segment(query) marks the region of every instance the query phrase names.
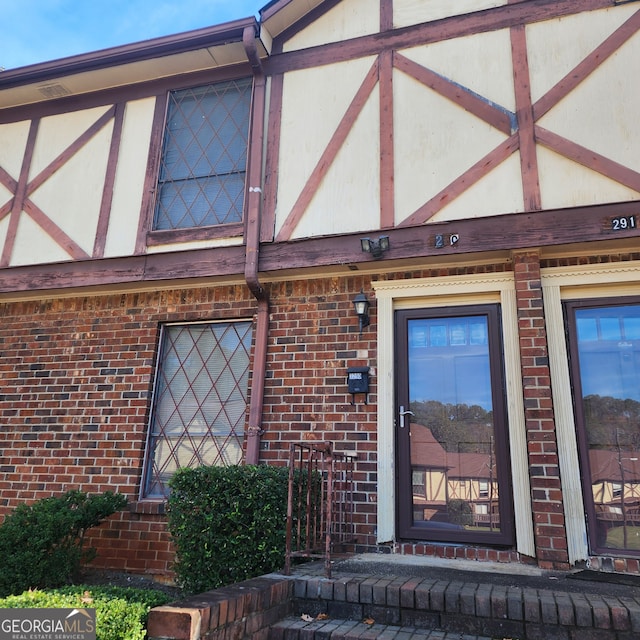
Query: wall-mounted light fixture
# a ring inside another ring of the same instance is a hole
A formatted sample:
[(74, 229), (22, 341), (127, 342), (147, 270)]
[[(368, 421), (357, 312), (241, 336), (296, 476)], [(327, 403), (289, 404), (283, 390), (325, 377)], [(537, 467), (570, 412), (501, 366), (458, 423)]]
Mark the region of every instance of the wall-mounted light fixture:
[(371, 253), (374, 259), (378, 259), (382, 257), (382, 254), (390, 248), (389, 236), (382, 236), (377, 240), (373, 240), (369, 238), (361, 238), (361, 248), (363, 252)]
[(370, 304), (362, 289), (359, 294), (357, 294), (353, 301), (354, 308), (359, 320), (359, 334), (362, 335), (362, 330), (370, 324), (369, 310)]

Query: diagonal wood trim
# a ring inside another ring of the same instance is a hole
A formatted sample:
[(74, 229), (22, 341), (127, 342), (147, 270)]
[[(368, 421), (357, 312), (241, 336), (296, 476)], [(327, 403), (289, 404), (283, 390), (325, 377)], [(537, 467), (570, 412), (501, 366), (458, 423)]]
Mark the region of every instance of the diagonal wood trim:
[(444, 77), (398, 53), (394, 53), (394, 63), (395, 67), (436, 92), (507, 135), (512, 134), (511, 118), (507, 110), (503, 110), (465, 88), (456, 84)]
[(394, 142), (394, 116), (393, 111), (394, 107), (393, 86), (393, 53), (388, 51), (381, 54), (379, 60), (380, 65), (379, 69), (380, 131), (380, 223), (381, 229), (394, 227), (395, 222), (395, 187)]
[(57, 225), (38, 207), (32, 201), (27, 199), (24, 204), (24, 211), (64, 250), (68, 253), (70, 257), (77, 260), (90, 258), (89, 254), (83, 250), (80, 246)]
[(510, 33), (516, 106), (520, 152), (520, 160), (524, 203), (525, 211), (533, 211), (542, 209), (536, 146), (534, 132), (534, 125), (530, 86), (530, 75), (527, 51), (526, 34), (524, 25), (511, 27)]
[(110, 216), (118, 157), (122, 133), (124, 119), (125, 107), (125, 103), (119, 103), (116, 107), (112, 132), (110, 149), (108, 158), (104, 185), (93, 251), (93, 256), (98, 258), (103, 257), (105, 248)]
[(421, 45), (507, 28), (521, 24), (528, 24), (593, 10), (612, 7), (617, 4), (617, 0), (527, 0), (523, 2), (504, 5), (484, 10), (402, 28), (389, 32), (372, 34), (337, 43), (331, 43), (285, 53), (275, 54), (265, 62), (265, 73), (270, 74), (281, 73), (324, 65), (380, 53), (381, 49), (399, 50)]
[(42, 171), (30, 181), (28, 185), (27, 194), (31, 194), (58, 170), (66, 162), (84, 146), (113, 118), (115, 111), (115, 106), (112, 106), (86, 130)]
[[(18, 182), (9, 175), (1, 166), (0, 169), (0, 183), (8, 189), (12, 196), (15, 196)], [(14, 203), (14, 197), (12, 197), (0, 207), (0, 220), (4, 219), (11, 211)]]
[(640, 173), (631, 169), (596, 152), (582, 146), (544, 128), (536, 124), (534, 132), (539, 143), (559, 154), (598, 173), (640, 193)]
[(299, 222), (344, 142), (377, 83), (379, 63), (377, 58), (356, 93), (318, 162), (311, 174), (277, 236), (276, 241), (288, 240)]
[(41, 119), (37, 118), (31, 121), (30, 127), (27, 138), (20, 174), (16, 188), (3, 250), (0, 259), (0, 267), (8, 266), (13, 252), (21, 211), (23, 210), (25, 201), (27, 197), (27, 183), (40, 122)]
[(543, 96), (537, 100), (533, 107), (534, 119), (538, 120), (554, 107), (635, 34), (640, 30), (640, 10), (633, 15), (607, 38), (573, 69)]
[(0, 221), (4, 219), (7, 215), (9, 215), (12, 209), (14, 201), (13, 197), (3, 205), (0, 208)]
[(424, 224), (447, 205), (486, 175), (505, 160), (519, 148), (519, 138), (517, 133), (508, 138), (443, 189), (432, 198), (399, 224), (398, 226), (403, 227)]
[(17, 181), (5, 170), (0, 166), (0, 183), (4, 186), (11, 192), (14, 194), (17, 188)]

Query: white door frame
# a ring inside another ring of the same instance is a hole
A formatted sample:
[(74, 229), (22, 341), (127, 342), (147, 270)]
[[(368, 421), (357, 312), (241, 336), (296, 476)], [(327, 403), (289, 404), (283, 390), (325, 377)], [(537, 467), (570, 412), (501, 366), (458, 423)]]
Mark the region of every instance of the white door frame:
[(524, 555), (535, 557), (524, 412), (514, 279), (512, 273), (498, 273), (372, 282), (377, 300), (378, 336), (378, 443), (377, 456), (378, 462), (377, 543), (396, 542), (396, 532), (395, 423), (394, 316), (396, 309), (405, 309), (489, 303), (500, 303), (502, 314), (502, 333), (511, 461), (517, 551)]

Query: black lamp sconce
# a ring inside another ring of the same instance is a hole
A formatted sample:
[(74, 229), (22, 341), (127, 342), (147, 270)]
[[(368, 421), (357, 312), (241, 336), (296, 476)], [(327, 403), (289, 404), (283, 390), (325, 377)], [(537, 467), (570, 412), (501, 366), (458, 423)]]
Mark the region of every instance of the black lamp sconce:
[(370, 304), (362, 289), (359, 294), (357, 294), (353, 301), (354, 308), (359, 320), (359, 334), (362, 335), (362, 332), (365, 327), (369, 326), (370, 322), (369, 311)]
[(361, 248), (363, 252), (370, 253), (374, 259), (380, 259), (384, 253), (390, 248), (389, 236), (382, 236), (377, 240), (373, 240), (369, 238), (363, 238), (360, 240), (361, 244)]

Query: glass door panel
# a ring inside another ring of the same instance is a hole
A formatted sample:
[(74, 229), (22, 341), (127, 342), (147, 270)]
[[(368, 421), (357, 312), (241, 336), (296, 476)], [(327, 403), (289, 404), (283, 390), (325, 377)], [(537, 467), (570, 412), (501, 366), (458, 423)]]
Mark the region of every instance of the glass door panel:
[(576, 410), (585, 502), (588, 518), (591, 547), (597, 551), (623, 551), (627, 553), (640, 553), (640, 304), (601, 306), (584, 302), (567, 304), (569, 322), (576, 394)]
[(502, 394), (502, 371), (499, 356), (499, 310), (496, 306), (444, 310), (397, 311), (397, 325), (399, 373), (398, 378), (399, 528), (402, 536), (436, 540), (507, 543), (512, 537), (512, 515), (507, 447)]

